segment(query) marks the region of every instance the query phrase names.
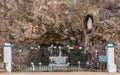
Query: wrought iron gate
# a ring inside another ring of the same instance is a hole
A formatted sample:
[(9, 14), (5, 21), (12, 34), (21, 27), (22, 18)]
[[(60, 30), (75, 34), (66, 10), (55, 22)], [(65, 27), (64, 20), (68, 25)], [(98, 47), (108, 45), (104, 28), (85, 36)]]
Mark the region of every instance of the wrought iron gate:
[[(33, 55), (37, 55), (35, 54), (39, 52), (39, 51), (43, 51), (45, 53), (47, 49), (48, 48), (43, 48), (44, 50), (37, 49), (37, 48), (31, 51), (29, 48), (29, 50), (27, 49), (15, 49), (14, 47), (13, 52), (13, 62), (12, 67), (13, 65), (13, 70), (11, 71), (18, 72), (49, 72), (53, 71), (51, 72), (58, 71), (62, 72), (66, 71), (64, 72), (75, 71), (99, 71), (104, 72), (102, 71), (107, 71), (106, 68), (107, 62), (100, 62), (99, 60), (99, 56), (104, 55), (106, 55), (106, 50), (102, 49), (92, 50), (91, 48), (85, 49), (87, 48), (83, 48), (83, 50), (81, 50), (81, 53), (84, 53), (83, 58), (84, 61), (74, 61), (74, 63), (77, 63), (75, 65), (68, 61), (66, 64), (69, 66), (60, 65), (56, 66), (51, 66), (47, 65), (44, 63), (34, 61), (30, 62), (26, 62), (29, 60), (25, 60), (31, 58), (27, 56), (29, 55), (28, 54), (31, 52), (33, 52)], [(76, 53), (80, 52), (78, 50), (74, 50), (73, 53), (76, 52)], [(39, 60), (39, 58), (34, 58), (35, 60)], [(45, 60), (47, 59), (42, 59)], [(49, 61), (48, 62), (49, 64)]]

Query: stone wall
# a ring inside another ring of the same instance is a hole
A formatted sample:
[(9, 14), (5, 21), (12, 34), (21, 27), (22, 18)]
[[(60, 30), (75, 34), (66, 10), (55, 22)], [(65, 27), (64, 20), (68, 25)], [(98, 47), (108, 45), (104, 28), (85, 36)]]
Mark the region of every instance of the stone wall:
[(1, 47), (5, 42), (9, 42), (13, 44), (21, 44), (25, 45), (24, 48), (27, 45), (31, 45), (48, 44), (54, 42), (61, 42), (63, 43), (69, 40), (75, 41), (76, 37), (77, 38), (81, 40), (84, 40), (84, 34), (83, 36), (84, 28), (84, 24), (85, 16), (89, 14), (93, 16), (94, 21), (93, 26), (92, 33), (90, 37), (90, 42), (89, 42), (91, 46), (96, 47), (98, 46), (103, 48), (108, 43), (113, 43), (115, 46), (115, 56), (117, 67), (118, 68), (120, 68), (120, 33), (120, 6), (120, 0), (0, 0), (0, 43)]

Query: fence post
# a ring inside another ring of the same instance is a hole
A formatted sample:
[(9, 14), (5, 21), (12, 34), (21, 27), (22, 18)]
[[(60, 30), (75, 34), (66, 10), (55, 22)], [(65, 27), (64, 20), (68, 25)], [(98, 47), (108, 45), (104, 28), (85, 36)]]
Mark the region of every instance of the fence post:
[(69, 65), (70, 63), (68, 61), (67, 65), (67, 69), (69, 72)]
[(78, 72), (80, 69), (80, 61), (78, 61)]

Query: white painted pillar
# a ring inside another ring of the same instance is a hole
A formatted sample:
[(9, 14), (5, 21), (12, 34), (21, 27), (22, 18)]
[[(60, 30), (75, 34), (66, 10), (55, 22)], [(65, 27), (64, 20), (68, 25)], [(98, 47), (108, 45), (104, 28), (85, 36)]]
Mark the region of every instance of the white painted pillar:
[(5, 43), (4, 46), (4, 62), (6, 65), (6, 66), (5, 69), (6, 67), (7, 72), (11, 72), (12, 70), (12, 45), (9, 43)]
[(108, 59), (107, 62), (107, 68), (108, 72), (112, 73), (115, 72), (116, 72), (116, 66), (114, 60), (114, 45), (112, 44), (108, 44), (107, 47), (107, 53), (106, 51)]

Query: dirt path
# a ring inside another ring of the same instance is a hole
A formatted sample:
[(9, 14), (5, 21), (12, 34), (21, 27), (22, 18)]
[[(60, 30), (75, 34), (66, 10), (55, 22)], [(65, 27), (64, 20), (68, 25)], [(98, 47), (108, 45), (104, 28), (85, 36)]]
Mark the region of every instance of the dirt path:
[(0, 75), (120, 75), (120, 73), (111, 73), (97, 72), (22, 72), (20, 73), (0, 73)]

